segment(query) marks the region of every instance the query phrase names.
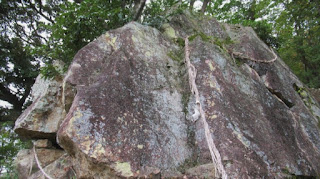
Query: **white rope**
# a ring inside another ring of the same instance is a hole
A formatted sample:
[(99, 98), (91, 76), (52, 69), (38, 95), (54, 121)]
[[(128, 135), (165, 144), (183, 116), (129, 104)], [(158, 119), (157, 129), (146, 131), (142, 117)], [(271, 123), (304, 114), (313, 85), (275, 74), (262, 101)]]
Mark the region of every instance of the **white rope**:
[(48, 175), (43, 169), (44, 168), (42, 168), (37, 156), (35, 146), (33, 146), (34, 158), (35, 156), (36, 162), (38, 167), (45, 177), (49, 179), (54, 179)]
[(212, 159), (213, 162), (215, 166), (215, 175), (219, 177), (220, 177), (221, 174), (222, 179), (227, 179), (227, 175), (221, 160), (221, 156), (214, 143), (210, 133), (209, 126), (207, 122), (205, 117), (205, 113), (202, 108), (200, 101), (199, 90), (198, 92), (197, 86), (195, 81), (196, 79), (196, 68), (191, 64), (189, 56), (190, 56), (189, 41), (187, 36), (185, 39), (185, 62), (187, 66), (189, 79), (189, 83), (191, 91), (195, 97), (196, 101), (196, 105), (195, 112), (193, 116), (194, 117), (198, 117), (200, 116), (202, 120), (205, 133), (205, 136), (208, 146)]
[(239, 58), (250, 60), (255, 62), (266, 63), (271, 63), (275, 61), (276, 61), (277, 57), (277, 56), (274, 51), (270, 48), (269, 50), (268, 48), (269, 52), (271, 52), (274, 57), (273, 59), (269, 60), (258, 60), (254, 58), (249, 57), (248, 55), (244, 55), (243, 53), (239, 52), (234, 52), (231, 50), (230, 49), (232, 57), (235, 56)]
[(30, 176), (32, 172), (33, 166), (34, 157), (32, 157), (30, 165), (29, 173), (29, 177)]

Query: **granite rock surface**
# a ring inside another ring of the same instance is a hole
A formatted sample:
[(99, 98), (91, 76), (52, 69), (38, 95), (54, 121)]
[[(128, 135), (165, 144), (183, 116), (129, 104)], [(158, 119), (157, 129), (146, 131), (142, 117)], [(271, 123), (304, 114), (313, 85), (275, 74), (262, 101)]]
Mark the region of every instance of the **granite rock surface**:
[[(220, 24), (215, 19), (204, 17), (195, 17), (186, 12), (172, 17), (160, 30), (134, 22), (117, 29), (109, 31), (87, 45), (78, 52), (63, 80), (46, 84), (56, 86), (45, 92), (39, 92), (33, 105), (16, 122), (16, 132), (26, 137), (37, 139), (57, 137), (57, 144), (64, 149), (77, 178), (108, 178), (139, 177), (186, 178), (221, 177), (214, 169), (216, 164), (212, 162), (206, 139), (202, 122), (192, 117), (196, 103), (194, 96), (190, 91), (187, 72), (184, 60), (184, 38), (189, 37), (190, 60), (197, 70), (196, 82), (212, 139), (220, 154), (223, 166), (229, 178), (280, 178), (296, 176), (320, 176), (320, 106), (305, 87), (276, 54), (260, 40), (251, 28), (236, 25)], [(52, 174), (56, 163), (49, 170)]]

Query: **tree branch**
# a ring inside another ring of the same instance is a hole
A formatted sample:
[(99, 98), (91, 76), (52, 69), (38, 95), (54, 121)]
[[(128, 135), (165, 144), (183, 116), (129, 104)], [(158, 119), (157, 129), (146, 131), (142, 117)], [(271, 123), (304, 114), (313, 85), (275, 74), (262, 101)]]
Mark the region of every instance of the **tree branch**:
[(191, 0), (190, 2), (190, 6), (189, 9), (192, 10), (193, 10), (193, 5), (194, 7), (195, 0)]
[(13, 105), (14, 109), (22, 110), (22, 106), (19, 107), (20, 103), (19, 98), (13, 94), (11, 92), (8, 88), (6, 88), (1, 82), (0, 87), (0, 99), (6, 101), (11, 104)]
[(32, 80), (31, 85), (27, 85), (27, 88), (26, 86), (25, 91), (22, 97), (19, 101), (23, 104), (24, 104), (31, 91), (32, 87), (32, 84), (34, 84), (35, 80)]
[(49, 17), (42, 13), (44, 12), (41, 11), (41, 7), (40, 10), (37, 9), (34, 3), (33, 5), (30, 0), (28, 0), (28, 2), (31, 8), (33, 9), (44, 18), (53, 24), (56, 23), (50, 18), (52, 17)]
[(145, 5), (146, 1), (147, 0), (140, 0), (139, 7), (140, 8), (133, 8), (138, 10), (135, 11), (135, 14), (133, 20), (133, 21), (137, 21), (141, 15)]
[(204, 0), (201, 11), (203, 14), (205, 12), (208, 4), (209, 4), (209, 0)]

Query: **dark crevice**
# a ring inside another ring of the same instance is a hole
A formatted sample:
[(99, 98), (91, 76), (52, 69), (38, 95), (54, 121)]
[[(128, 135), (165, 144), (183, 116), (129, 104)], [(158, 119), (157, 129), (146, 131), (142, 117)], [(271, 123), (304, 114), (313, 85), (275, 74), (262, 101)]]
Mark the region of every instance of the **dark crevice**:
[[(278, 99), (285, 104), (288, 108), (292, 108), (295, 104), (289, 99), (287, 99), (283, 96), (281, 92), (275, 89), (270, 88), (266, 86), (266, 87), (271, 94), (272, 94)], [(254, 63), (249, 63), (249, 64), (247, 63), (252, 70), (253, 70), (261, 77), (266, 74), (266, 69), (262, 68), (260, 65), (256, 65), (255, 61)]]
[(63, 89), (64, 91), (62, 95), (64, 95), (65, 98), (63, 102), (64, 102), (66, 113), (68, 113), (72, 105), (74, 99), (77, 93), (77, 89), (76, 86), (70, 83), (66, 83), (64, 89)]
[(26, 140), (33, 140), (48, 139), (52, 144), (52, 146), (58, 149), (62, 149), (60, 145), (57, 143), (56, 138), (57, 134), (55, 133), (48, 133), (37, 131), (35, 131), (31, 132), (25, 129), (16, 129), (15, 131), (19, 136), (20, 139), (25, 141)]
[(283, 96), (281, 92), (278, 91), (267, 87), (267, 88), (269, 91), (271, 93), (283, 102), (288, 108), (292, 108), (295, 104), (290, 101)]
[(317, 179), (317, 177), (315, 176), (310, 176), (296, 175), (292, 174), (292, 176), (290, 177), (286, 177), (289, 179)]

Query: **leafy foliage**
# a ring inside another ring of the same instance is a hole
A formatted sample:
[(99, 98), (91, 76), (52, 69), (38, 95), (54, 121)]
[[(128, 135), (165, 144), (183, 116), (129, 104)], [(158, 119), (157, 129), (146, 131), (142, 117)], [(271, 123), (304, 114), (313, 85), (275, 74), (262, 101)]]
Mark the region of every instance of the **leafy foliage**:
[[(0, 37), (0, 64), (2, 68), (0, 68), (0, 99), (9, 102), (12, 106), (11, 110), (6, 111), (12, 115), (4, 115), (4, 113), (1, 113), (1, 121), (8, 121), (12, 120), (14, 121), (26, 106), (28, 97), (32, 86), (38, 73), (39, 67), (39, 62), (31, 55), (29, 51), (19, 38), (10, 39), (4, 37)], [(1, 107), (0, 110), (4, 112)]]
[(12, 178), (15, 168), (14, 170), (13, 160), (17, 154), (19, 150), (30, 147), (30, 143), (25, 143), (21, 141), (17, 138), (17, 135), (13, 132), (11, 128), (12, 124), (8, 123), (2, 123), (0, 130), (1, 133), (0, 138), (0, 146), (1, 144), (0, 151), (0, 175), (2, 176), (6, 176), (6, 178)]
[(168, 21), (168, 19), (176, 14), (182, 13), (182, 12), (188, 8), (188, 4), (186, 2), (182, 2), (177, 0), (154, 0), (156, 1), (151, 1), (146, 7), (143, 16), (143, 24), (151, 26), (160, 29), (161, 26)]
[(52, 65), (53, 60), (60, 60), (64, 62), (66, 66), (65, 69), (66, 70), (77, 51), (79, 50), (88, 43), (106, 31), (119, 27), (132, 20), (134, 13), (131, 11), (134, 6), (134, 1), (124, 1), (118, 0), (114, 1), (94, 0), (96, 1), (84, 0), (79, 3), (67, 2), (59, 6), (60, 12), (56, 18), (54, 24), (49, 25), (46, 27), (51, 34), (47, 44), (44, 46), (40, 46), (34, 50), (35, 52), (44, 56), (44, 61), (47, 65), (43, 68), (42, 73), (44, 76), (51, 77), (56, 74), (56, 72)]
[(280, 55), (284, 60), (300, 78), (306, 84), (311, 87), (318, 88), (320, 87), (320, 18), (320, 1), (313, 1), (297, 0), (295, 1), (286, 1), (282, 3), (285, 9), (280, 15), (280, 16), (276, 21), (276, 27), (278, 35), (280, 40), (280, 44), (279, 51)]
[(0, 154), (0, 162), (1, 166), (0, 170), (1, 178), (5, 172), (7, 178), (13, 178), (11, 174), (13, 171), (12, 162), (17, 152), (24, 144), (19, 140), (17, 138), (12, 129), (14, 122), (21, 113), (30, 103), (30, 94), (31, 88), (39, 72), (41, 55), (33, 54), (33, 49), (46, 43), (46, 38), (44, 34), (46, 31), (45, 25), (55, 22), (53, 20), (59, 9), (55, 8), (63, 1), (48, 0), (46, 4), (42, 4), (41, 1), (37, 1), (37, 4), (29, 0), (16, 1), (12, 0), (1, 0), (0, 3), (0, 84), (0, 100), (11, 104), (7, 106), (0, 106), (0, 139), (1, 143)]

